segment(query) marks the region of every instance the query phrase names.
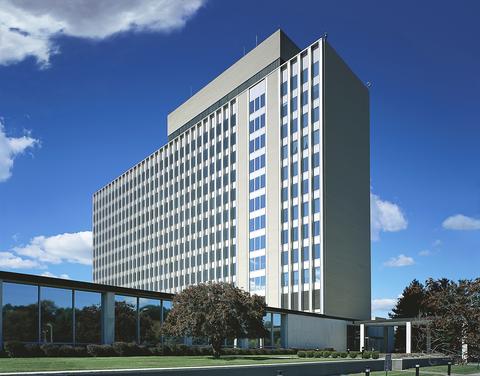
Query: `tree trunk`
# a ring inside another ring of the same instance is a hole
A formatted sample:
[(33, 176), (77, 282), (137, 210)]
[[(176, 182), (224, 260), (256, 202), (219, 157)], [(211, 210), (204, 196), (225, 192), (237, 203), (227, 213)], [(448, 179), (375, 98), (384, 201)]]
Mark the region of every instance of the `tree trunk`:
[(221, 353), (221, 349), (223, 340), (221, 339), (217, 339), (213, 338), (212, 337), (211, 342), (213, 357), (216, 358), (220, 358)]

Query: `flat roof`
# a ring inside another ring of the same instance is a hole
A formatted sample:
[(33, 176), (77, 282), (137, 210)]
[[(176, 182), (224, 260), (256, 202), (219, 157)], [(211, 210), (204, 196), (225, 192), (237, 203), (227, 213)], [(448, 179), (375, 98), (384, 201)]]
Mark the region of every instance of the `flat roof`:
[[(300, 51), (299, 47), (293, 42), (289, 38), (283, 31), (279, 29), (227, 69), (179, 106), (167, 115), (167, 126), (169, 139), (173, 138), (201, 120), (207, 115), (224, 104), (254, 83), (248, 81), (262, 71), (264, 76), (272, 71)], [(258, 77), (257, 81), (264, 77)]]

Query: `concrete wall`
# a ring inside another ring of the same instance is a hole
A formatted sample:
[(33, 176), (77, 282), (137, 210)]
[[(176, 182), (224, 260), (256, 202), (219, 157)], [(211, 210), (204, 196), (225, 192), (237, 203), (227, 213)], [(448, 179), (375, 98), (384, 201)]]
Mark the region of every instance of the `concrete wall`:
[(212, 105), (274, 61), (287, 59), (298, 51), (298, 47), (280, 30), (279, 29), (229, 68), (222, 73), (194, 95), (168, 115), (168, 134), (170, 135), (205, 109)]
[(370, 222), (370, 165), (369, 142), (369, 91), (343, 61), (328, 43), (324, 43), (324, 75), (324, 115), (323, 141), (324, 197), (324, 314), (357, 319), (370, 319), (371, 313)]
[(272, 307), (280, 307), (280, 295), (281, 291), (280, 270), (280, 235), (281, 231), (280, 216), (280, 191), (281, 187), (280, 166), (280, 153), (279, 84), (279, 73), (277, 69), (273, 73), (267, 76), (266, 96), (266, 177), (268, 189), (266, 193), (266, 232), (267, 236), (266, 253), (266, 304)]
[(237, 286), (248, 291), (249, 285), (249, 278), (248, 274), (249, 270), (248, 230), (249, 200), (249, 188), (248, 183), (249, 163), (248, 158), (249, 154), (248, 150), (249, 146), (248, 139), (249, 135), (248, 122), (248, 90), (237, 96), (237, 109), (238, 113), (237, 120), (237, 164), (236, 168), (237, 172), (237, 184), (236, 201), (237, 205), (236, 216), (237, 239), (236, 252), (236, 263), (237, 267), (236, 282)]
[(287, 314), (286, 331), (286, 346), (296, 348), (323, 348), (332, 347), (338, 351), (346, 351), (347, 345), (347, 327), (348, 321), (325, 318), (303, 315)]

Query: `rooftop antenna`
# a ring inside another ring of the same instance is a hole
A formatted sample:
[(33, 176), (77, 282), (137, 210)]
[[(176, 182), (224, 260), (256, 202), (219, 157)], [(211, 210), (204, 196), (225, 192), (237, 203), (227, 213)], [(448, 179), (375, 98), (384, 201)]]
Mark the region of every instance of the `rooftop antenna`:
[(371, 88), (372, 87), (372, 83), (369, 81), (367, 81), (366, 84), (367, 88)]
[(328, 33), (326, 32), (324, 32), (323, 37), (325, 39), (327, 39), (328, 35)]

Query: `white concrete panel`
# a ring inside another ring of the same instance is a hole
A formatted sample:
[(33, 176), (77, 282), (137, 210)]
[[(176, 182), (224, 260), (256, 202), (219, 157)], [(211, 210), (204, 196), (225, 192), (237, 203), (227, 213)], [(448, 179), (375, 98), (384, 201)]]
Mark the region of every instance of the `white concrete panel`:
[(287, 346), (293, 348), (333, 348), (338, 351), (346, 351), (347, 343), (347, 327), (348, 321), (304, 315), (287, 314)]

